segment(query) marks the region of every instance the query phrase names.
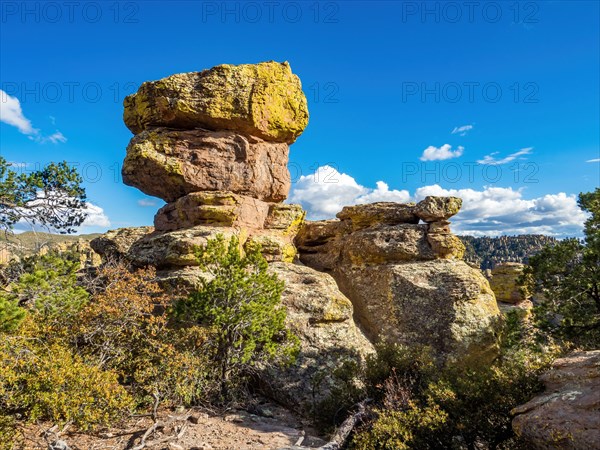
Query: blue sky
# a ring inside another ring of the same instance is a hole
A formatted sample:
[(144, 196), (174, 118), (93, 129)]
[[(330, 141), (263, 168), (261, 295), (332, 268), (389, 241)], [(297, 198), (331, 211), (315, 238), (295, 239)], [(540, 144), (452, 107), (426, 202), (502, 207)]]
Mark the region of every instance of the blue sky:
[(149, 224), (161, 202), (121, 183), (119, 172), (131, 134), (122, 121), (122, 99), (146, 80), (155, 80), (174, 73), (202, 70), (222, 63), (251, 63), (267, 60), (288, 61), (300, 77), (309, 102), (310, 125), (291, 149), (291, 173), (295, 182), (289, 199), (303, 204), (312, 218), (332, 217), (344, 204), (379, 200), (412, 201), (429, 194), (457, 194), (465, 199), (463, 210), (454, 223), (458, 232), (493, 235), (538, 232), (562, 236), (579, 234), (584, 216), (575, 208), (575, 194), (600, 186), (600, 139), (600, 20), (599, 1), (484, 2), (378, 2), (343, 1), (275, 2), (135, 1), (113, 2), (22, 2), (2, 0), (0, 14), (1, 155), (28, 170), (53, 160), (67, 160), (81, 169), (94, 214), (83, 232)]

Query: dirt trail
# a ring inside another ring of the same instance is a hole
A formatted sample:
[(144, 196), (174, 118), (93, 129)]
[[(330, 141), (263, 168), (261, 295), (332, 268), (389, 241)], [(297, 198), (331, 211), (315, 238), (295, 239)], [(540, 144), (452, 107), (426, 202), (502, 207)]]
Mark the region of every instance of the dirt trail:
[[(239, 450), (261, 449), (272, 450), (292, 446), (300, 442), (304, 446), (316, 448), (325, 443), (322, 439), (318, 438), (315, 431), (303, 421), (288, 411), (275, 405), (270, 404), (259, 407), (255, 413), (239, 410), (222, 414), (211, 414), (199, 411), (190, 411), (191, 416), (186, 421), (178, 421), (159, 429), (146, 439), (147, 444), (173, 436), (168, 442), (144, 447), (144, 449), (161, 450)], [(70, 450), (131, 450), (139, 443), (146, 430), (152, 426), (153, 421), (148, 417), (130, 419), (117, 428), (105, 430), (92, 434), (79, 433), (67, 431), (59, 435), (53, 434), (49, 437), (49, 441), (64, 441)], [(26, 450), (45, 450), (49, 448), (43, 433), (51, 426), (46, 423), (27, 427), (23, 430), (26, 442)], [(159, 415), (159, 419), (166, 422), (172, 417), (187, 415), (163, 410)], [(180, 439), (174, 438), (185, 424), (185, 431)], [(57, 445), (53, 450), (67, 450)]]

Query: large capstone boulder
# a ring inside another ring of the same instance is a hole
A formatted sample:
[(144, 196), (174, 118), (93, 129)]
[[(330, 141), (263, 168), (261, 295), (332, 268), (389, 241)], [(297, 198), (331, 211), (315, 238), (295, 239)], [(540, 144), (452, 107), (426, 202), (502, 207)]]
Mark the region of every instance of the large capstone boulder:
[(545, 391), (527, 403), (516, 408), (512, 412), (515, 416), (512, 423), (513, 430), (528, 444), (528, 448), (536, 450), (559, 449), (571, 450), (600, 449), (600, 350), (577, 352), (555, 361), (550, 371), (542, 375), (541, 379), (545, 385)]
[(155, 81), (143, 83), (136, 94), (128, 96), (124, 102), (124, 122), (135, 135), (149, 128), (161, 126), (182, 129), (205, 128), (211, 130), (230, 130), (241, 134), (257, 136), (267, 141), (293, 143), (308, 125), (308, 113), (307, 102), (298, 77), (293, 74), (288, 62), (280, 63), (271, 61), (257, 64), (220, 65), (204, 71), (178, 74)]
[(145, 131), (135, 136), (131, 141), (128, 147), (122, 170), (124, 183), (138, 188), (147, 195), (159, 197), (168, 202), (172, 202), (190, 193), (201, 191), (227, 191), (256, 198), (268, 202), (280, 202), (286, 198), (290, 187), (290, 175), (287, 166), (289, 149), (287, 144), (266, 142), (258, 138), (242, 135), (229, 131), (209, 131), (200, 129), (183, 131), (160, 128)]
[(374, 353), (374, 348), (353, 320), (353, 306), (349, 299), (341, 293), (332, 277), (299, 264), (272, 263), (268, 269), (286, 283), (282, 297), (282, 304), (287, 308), (287, 327), (299, 338), (300, 350), (295, 363), (286, 369), (269, 369), (262, 375), (266, 385), (279, 401), (304, 413), (314, 412), (320, 402), (328, 397), (335, 383), (334, 370), (347, 361), (361, 362), (369, 354)]
[(445, 221), (454, 215), (458, 213), (462, 205), (462, 199), (457, 197), (449, 197), (429, 196), (417, 204), (414, 211), (417, 216), (422, 220), (429, 223), (430, 222)]

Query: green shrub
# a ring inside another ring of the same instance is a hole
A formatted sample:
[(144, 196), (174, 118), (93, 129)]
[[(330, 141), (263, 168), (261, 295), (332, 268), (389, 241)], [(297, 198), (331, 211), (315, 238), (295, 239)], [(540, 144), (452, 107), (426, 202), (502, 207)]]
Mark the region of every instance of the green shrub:
[(4, 292), (0, 292), (0, 334), (11, 332), (17, 329), (24, 318), (26, 314), (26, 310), (18, 305), (18, 301), (12, 298)]
[(19, 413), (29, 420), (48, 420), (61, 424), (71, 422), (84, 429), (103, 424), (108, 424), (129, 410), (132, 400), (123, 387), (119, 385), (116, 373), (102, 370), (92, 365), (86, 364), (81, 357), (72, 353), (70, 349), (57, 343), (47, 344), (42, 341), (12, 337), (0, 343), (0, 365), (3, 369), (0, 375), (0, 404), (3, 410)]
[(579, 207), (591, 214), (585, 223), (584, 231), (585, 239), (581, 241), (577, 239), (566, 239), (551, 247), (546, 247), (538, 254), (530, 258), (529, 264), (525, 269), (521, 282), (531, 294), (542, 294), (542, 299), (534, 310), (536, 325), (551, 336), (562, 341), (564, 345), (592, 349), (600, 348), (600, 187), (593, 192), (579, 194)]
[(434, 362), (427, 349), (408, 348), (398, 345), (383, 345), (377, 347), (378, 353), (368, 360), (366, 371), (366, 390), (374, 401), (372, 411), (374, 419), (366, 424), (353, 438), (353, 449), (404, 449), (473, 448), (484, 444), (488, 448), (516, 449), (520, 446), (511, 428), (511, 409), (527, 401), (542, 388), (538, 378), (541, 371), (547, 368), (552, 356), (526, 348), (515, 346), (505, 351), (497, 361), (489, 367), (469, 368), (454, 366), (439, 367)]
[(106, 288), (97, 293), (79, 315), (77, 326), (72, 330), (78, 344), (78, 351), (89, 361), (100, 367), (117, 373), (122, 384), (128, 387), (140, 403), (158, 400), (173, 403), (191, 404), (203, 397), (209, 369), (204, 350), (206, 331), (200, 328), (176, 329), (169, 326), (169, 319), (165, 312), (171, 302), (155, 281), (156, 275), (153, 269), (131, 271), (122, 265), (105, 266), (99, 273), (99, 279), (106, 282)]
[(221, 235), (199, 250), (198, 257), (200, 266), (207, 275), (201, 279), (201, 287), (188, 298), (178, 302), (173, 312), (178, 321), (184, 324), (198, 325), (207, 329), (209, 337), (205, 347), (208, 358), (217, 369), (216, 376), (220, 385), (221, 397), (226, 399), (232, 396), (233, 392), (244, 384), (243, 379), (253, 369), (266, 364), (291, 361), (297, 348), (297, 340), (285, 330), (286, 311), (281, 304), (282, 282), (273, 274), (269, 274), (267, 263), (256, 244), (247, 246), (245, 255), (240, 251), (238, 238), (234, 237), (228, 243)]

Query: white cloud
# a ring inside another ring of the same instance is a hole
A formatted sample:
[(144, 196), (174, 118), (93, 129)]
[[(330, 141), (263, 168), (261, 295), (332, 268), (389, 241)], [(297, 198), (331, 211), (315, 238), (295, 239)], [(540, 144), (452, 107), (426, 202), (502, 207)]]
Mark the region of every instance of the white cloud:
[[(85, 205), (85, 210), (87, 216), (83, 223), (78, 227), (76, 229), (76, 233), (84, 233), (92, 231), (101, 231), (97, 229), (101, 229), (106, 230), (112, 225), (108, 217), (102, 208), (92, 203), (87, 202)], [(24, 219), (15, 224), (15, 232), (33, 231), (31, 230), (47, 232), (55, 230), (49, 230), (45, 227), (38, 224), (34, 224)]]
[(0, 121), (12, 126), (18, 128), (21, 133), (28, 135), (36, 134), (39, 130), (37, 130), (32, 127), (31, 121), (24, 116), (19, 100), (15, 97), (11, 96), (4, 91), (0, 89)]
[(437, 185), (418, 188), (415, 194), (415, 201), (420, 200), (428, 195), (457, 196), (463, 198), (463, 208), (453, 219), (455, 231), (460, 234), (495, 236), (505, 234), (545, 234), (559, 237), (580, 235), (587, 216), (578, 206), (576, 196), (563, 193), (549, 194), (540, 197), (529, 199), (523, 198), (523, 191), (510, 188), (492, 187), (486, 187), (480, 191), (469, 189), (444, 189)]
[(155, 200), (147, 199), (141, 199), (137, 201), (138, 205), (142, 207), (155, 207), (157, 204)]
[(462, 155), (464, 151), (464, 147), (460, 146), (454, 151), (451, 150), (451, 145), (445, 144), (440, 147), (430, 146), (425, 149), (420, 159), (422, 161), (426, 161), (445, 160), (458, 157)]
[(102, 208), (98, 206), (88, 202), (85, 210), (88, 215), (83, 223), (82, 222), (81, 228), (91, 227), (95, 227), (108, 228), (111, 224), (109, 219)]
[(49, 136), (41, 139), (52, 142), (54, 144), (61, 142), (59, 143), (64, 143), (68, 140), (67, 139), (61, 132), (57, 130), (56, 132)]
[[(27, 135), (29, 139), (39, 143), (45, 143), (50, 142), (54, 144), (60, 143), (64, 143), (68, 140), (60, 131), (56, 130), (56, 132), (48, 136), (44, 136), (39, 129), (33, 128), (31, 121), (23, 113), (19, 99), (8, 94), (4, 91), (0, 89), (0, 121), (15, 127), (23, 134)], [(54, 117), (50, 116), (53, 123), (55, 122)]]
[(382, 201), (407, 202), (410, 196), (407, 191), (390, 190), (386, 183), (379, 181), (375, 189), (370, 189), (359, 184), (351, 176), (339, 172), (331, 166), (321, 166), (313, 174), (301, 177), (295, 185), (289, 199), (290, 203), (301, 203), (307, 211), (309, 219), (314, 220), (334, 217), (337, 212), (341, 211), (342, 207), (362, 203), (368, 203)]
[(496, 159), (495, 155), (496, 155), (500, 152), (495, 152), (485, 156), (482, 160), (476, 161), (480, 164), (491, 165), (499, 165), (508, 163), (516, 159), (521, 156), (531, 154), (533, 147), (527, 147), (529, 148), (524, 148), (501, 159)]
[(600, 158), (596, 158), (598, 159), (591, 159), (586, 161), (587, 163), (591, 163), (600, 162)]
[(458, 134), (461, 136), (465, 136), (469, 131), (473, 129), (473, 125), (462, 125), (464, 126), (456, 127), (452, 130), (451, 134)]
[(438, 185), (425, 186), (417, 189), (412, 196), (407, 190), (390, 190), (387, 184), (381, 181), (377, 183), (377, 188), (370, 189), (358, 184), (354, 178), (346, 174), (341, 174), (331, 166), (322, 166), (312, 175), (301, 177), (292, 190), (290, 202), (299, 203), (307, 210), (309, 220), (333, 218), (344, 206), (381, 201), (392, 201), (402, 203), (421, 200), (428, 195), (447, 196), (457, 196), (463, 198), (463, 208), (452, 220), (454, 233), (480, 236), (489, 236), (523, 234), (545, 234), (560, 237), (581, 235), (583, 223), (587, 216), (578, 206), (576, 197), (565, 193), (549, 194), (529, 199), (525, 198), (523, 191), (510, 188), (488, 186), (481, 190), (467, 189), (445, 189)]

